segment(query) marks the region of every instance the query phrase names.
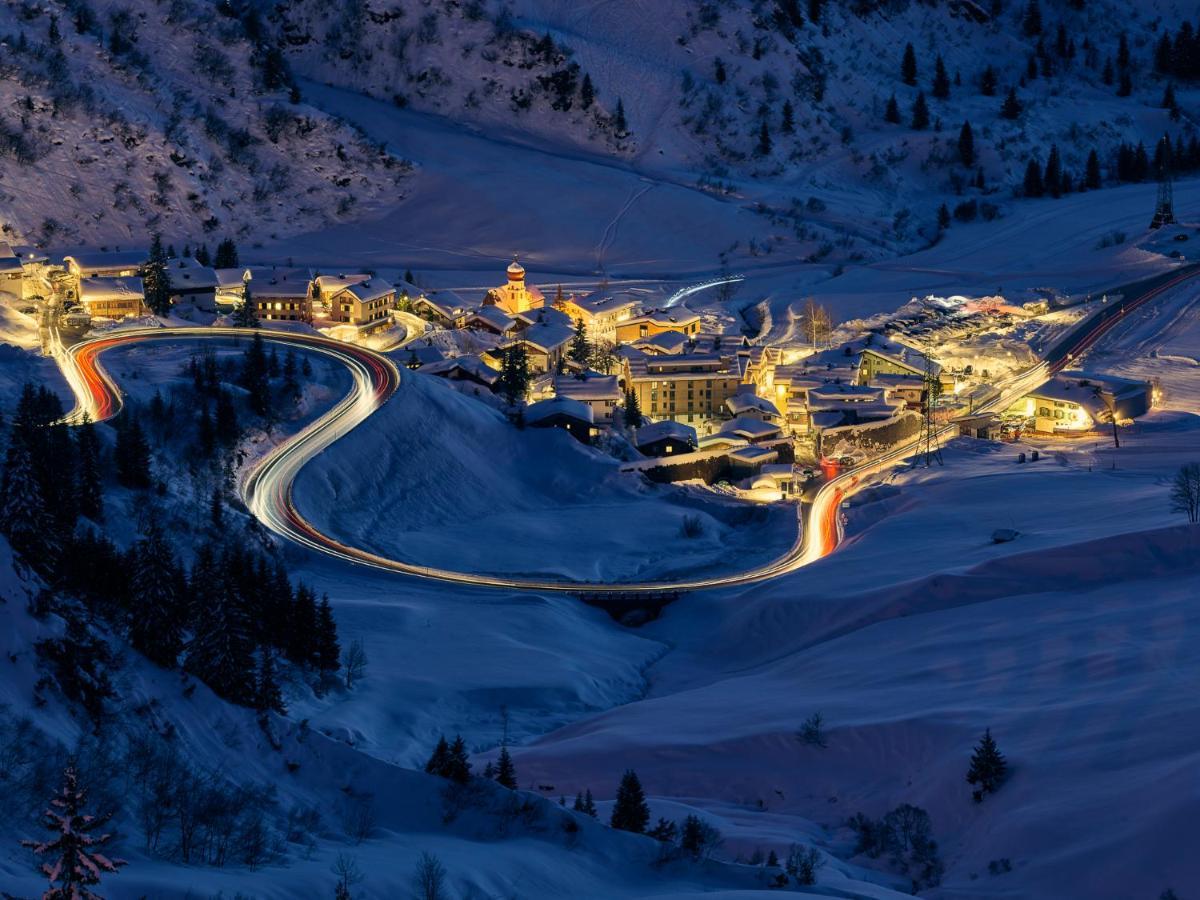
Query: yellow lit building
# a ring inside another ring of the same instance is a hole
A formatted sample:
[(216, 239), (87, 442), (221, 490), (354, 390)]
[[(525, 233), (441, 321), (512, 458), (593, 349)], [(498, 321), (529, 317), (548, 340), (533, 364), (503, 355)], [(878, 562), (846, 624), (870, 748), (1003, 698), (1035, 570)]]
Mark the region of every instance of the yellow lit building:
[(506, 269), (507, 280), (505, 284), (490, 291), (487, 297), (511, 315), (544, 305), (544, 297), (539, 289), (527, 287), (525, 280), (525, 270), (514, 257), (513, 262)]
[(652, 356), (635, 352), (626, 356), (624, 366), (625, 386), (635, 392), (641, 413), (655, 420), (666, 419), (691, 423), (719, 417), (727, 399), (737, 393), (742, 378), (732, 360), (717, 354), (687, 354)]

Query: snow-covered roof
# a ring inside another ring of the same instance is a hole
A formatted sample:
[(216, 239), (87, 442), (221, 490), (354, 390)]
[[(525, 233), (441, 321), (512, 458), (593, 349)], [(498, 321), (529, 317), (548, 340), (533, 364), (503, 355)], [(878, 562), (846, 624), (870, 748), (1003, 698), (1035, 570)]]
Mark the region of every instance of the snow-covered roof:
[(778, 459), (778, 451), (772, 449), (750, 445), (750, 446), (731, 448), (728, 453), (729, 458), (742, 463), (765, 463)]
[(185, 291), (192, 290), (212, 290), (218, 287), (220, 282), (216, 271), (210, 267), (204, 266), (189, 256), (168, 261), (167, 269), (172, 289)]
[(721, 434), (740, 437), (749, 440), (758, 440), (778, 435), (782, 432), (779, 425), (771, 423), (755, 418), (742, 416), (724, 423), (720, 429)]
[(810, 401), (867, 402), (882, 399), (884, 392), (883, 387), (845, 383), (828, 383), (809, 388), (808, 393)]
[(635, 379), (641, 378), (668, 377), (674, 379), (707, 379), (735, 374), (725, 358), (717, 354), (704, 354), (700, 353), (665, 355), (649, 355), (639, 351), (626, 355), (631, 377)]
[(255, 300), (263, 298), (278, 298), (293, 299), (309, 297), (310, 283), (307, 270), (297, 269), (281, 269), (270, 267), (248, 267), (252, 277), (249, 283), (251, 293)]
[(618, 400), (621, 396), (617, 376), (595, 374), (583, 377), (561, 376), (554, 378), (553, 382), (555, 395), (586, 401)]
[(0, 273), (7, 274), (18, 274), (23, 272), (23, 268), (21, 260), (6, 241), (0, 241)]
[(232, 267), (214, 268), (217, 280), (218, 289), (225, 291), (232, 290), (240, 290), (244, 283), (244, 277), (247, 267)]
[(671, 420), (666, 420), (642, 426), (636, 431), (635, 442), (639, 448), (666, 439), (673, 439), (686, 442), (695, 447), (697, 440), (697, 432), (692, 426)]
[(574, 329), (564, 325), (557, 325), (540, 322), (524, 329), (517, 340), (512, 342), (524, 341), (545, 353), (550, 353), (570, 342), (574, 334)]
[(320, 289), (323, 295), (331, 295), (351, 285), (370, 280), (372, 276), (367, 273), (340, 273), (338, 274), (323, 274), (316, 276), (314, 280)]
[(575, 419), (590, 424), (594, 421), (592, 409), (589, 405), (580, 401), (566, 397), (558, 396), (529, 405), (524, 412), (524, 421), (530, 425), (535, 425), (556, 416), (561, 416)]
[(64, 257), (64, 265), (84, 275), (94, 272), (133, 269), (141, 267), (147, 261), (148, 253), (144, 250), (106, 252), (96, 251), (81, 252)]
[(472, 320), (477, 320), (493, 328), (502, 333), (509, 331), (514, 327), (516, 320), (501, 308), (493, 305), (485, 305), (470, 313), (467, 317), (468, 326)]
[(338, 292), (348, 294), (361, 303), (365, 303), (391, 295), (395, 293), (394, 287), (384, 279), (375, 277), (365, 281), (352, 283)]
[(569, 301), (579, 308), (588, 312), (592, 315), (601, 315), (632, 308), (638, 305), (640, 301), (634, 297), (622, 294), (608, 294), (593, 293), (582, 296), (571, 297)]
[(452, 292), (445, 291), (430, 295), (422, 295), (416, 298), (413, 302), (414, 307), (427, 306), (445, 319), (452, 320), (468, 312), (472, 307)]
[(445, 355), (440, 348), (424, 341), (409, 343), (404, 349), (409, 356), (415, 356), (418, 361), (423, 365), (439, 362), (445, 359)]
[(679, 306), (666, 309), (654, 309), (646, 310), (626, 321), (623, 325), (639, 324), (644, 323), (667, 329), (682, 329), (699, 321), (699, 316), (683, 306)]
[(144, 298), (144, 290), (142, 278), (135, 276), (87, 276), (80, 280), (80, 299), (84, 301), (125, 301), (140, 300)]
[(538, 323), (560, 325), (574, 329), (574, 322), (566, 313), (552, 307), (535, 307), (535, 308), (514, 314), (514, 318), (528, 325), (533, 325)]
[(654, 335), (638, 339), (632, 345), (636, 347), (660, 354), (675, 354), (682, 353), (689, 343), (689, 337), (681, 331), (669, 330), (660, 332)]
[(499, 377), (499, 372), (487, 364), (479, 357), (475, 355), (465, 355), (449, 359), (439, 360), (422, 366), (417, 370), (421, 373), (445, 377), (450, 375), (457, 370), (489, 385), (495, 384)]
[(781, 414), (773, 402), (748, 391), (742, 391), (726, 399), (725, 404), (731, 414), (737, 417), (746, 412), (756, 411), (764, 415), (778, 418)]

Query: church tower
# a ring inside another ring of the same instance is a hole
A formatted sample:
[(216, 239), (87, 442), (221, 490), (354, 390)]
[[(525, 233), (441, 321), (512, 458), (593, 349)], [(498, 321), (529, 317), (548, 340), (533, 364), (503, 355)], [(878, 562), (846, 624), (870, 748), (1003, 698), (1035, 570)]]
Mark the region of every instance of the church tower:
[(535, 306), (534, 297), (528, 289), (525, 282), (525, 270), (514, 255), (513, 261), (506, 269), (507, 279), (506, 284), (495, 290), (498, 305), (502, 307), (510, 314), (525, 312)]

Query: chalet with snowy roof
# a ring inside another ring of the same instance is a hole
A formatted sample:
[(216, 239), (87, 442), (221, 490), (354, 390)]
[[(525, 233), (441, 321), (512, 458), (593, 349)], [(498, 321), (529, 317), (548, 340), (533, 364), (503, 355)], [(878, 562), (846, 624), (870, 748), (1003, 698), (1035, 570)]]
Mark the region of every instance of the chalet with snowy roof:
[(336, 274), (318, 274), (312, 280), (312, 294), (314, 301), (327, 302), (329, 298), (346, 288), (369, 280), (373, 277), (368, 273), (338, 273)]
[(887, 398), (885, 388), (865, 385), (838, 383), (828, 383), (807, 390), (810, 423), (815, 431), (825, 428), (879, 421), (891, 418), (904, 408), (903, 401)]
[(594, 423), (603, 425), (612, 423), (614, 410), (623, 396), (618, 384), (617, 376), (592, 373), (581, 373), (577, 375), (563, 375), (554, 377), (553, 384), (554, 396), (567, 397), (587, 404), (592, 410)]
[(687, 352), (690, 346), (691, 339), (684, 333), (679, 331), (665, 331), (657, 334), (636, 340), (629, 345), (647, 353), (661, 355), (671, 355)]
[(727, 399), (738, 391), (741, 379), (732, 359), (718, 354), (650, 355), (626, 347), (623, 369), (625, 387), (636, 393), (639, 407), (644, 414), (656, 419), (671, 419), (692, 423), (706, 420), (719, 416)]
[(213, 269), (217, 280), (216, 298), (217, 304), (236, 305), (241, 304), (244, 300), (244, 288), (248, 278), (249, 269), (245, 267), (224, 267)]
[(635, 436), (635, 445), (640, 452), (647, 456), (656, 457), (689, 453), (697, 447), (697, 434), (695, 429), (688, 425), (670, 420), (665, 420), (637, 428)]
[(733, 417), (746, 417), (755, 418), (766, 421), (781, 421), (783, 417), (777, 407), (769, 400), (756, 394), (747, 386), (743, 386), (742, 390), (727, 399), (725, 403), (726, 408)]
[(190, 300), (199, 308), (207, 310), (215, 310), (215, 299), (219, 281), (216, 271), (212, 268), (201, 264), (190, 256), (167, 260), (167, 273), (173, 298)]
[(522, 329), (515, 338), (508, 341), (493, 351), (488, 351), (488, 355), (498, 359), (503, 349), (517, 343), (524, 343), (530, 372), (535, 373), (542, 373), (554, 371), (563, 359), (574, 333), (572, 328), (564, 325), (556, 325), (539, 322)]
[(1151, 406), (1152, 386), (1147, 382), (1075, 371), (1058, 374), (1015, 403), (1007, 412), (1012, 415), (1020, 415), (1033, 420), (1035, 430), (1042, 432), (1073, 432), (1090, 430), (1102, 423), (1110, 423), (1114, 416), (1118, 423), (1127, 422), (1148, 412)]
[(566, 397), (556, 397), (534, 403), (525, 408), (523, 413), (525, 424), (530, 427), (544, 428), (553, 427), (562, 428), (582, 443), (589, 444), (594, 430), (591, 407), (586, 403)]
[(427, 340), (416, 340), (404, 345), (405, 365), (412, 370), (444, 360), (446, 356), (441, 349)]
[(22, 296), (22, 288), (25, 271), (23, 261), (13, 250), (8, 242), (0, 241), (0, 290)]
[(459, 297), (451, 292), (444, 291), (429, 295), (421, 295), (411, 302), (414, 314), (429, 321), (447, 328), (455, 327), (457, 321), (473, 309)]
[(145, 250), (106, 252), (102, 251), (84, 252), (64, 257), (64, 264), (70, 274), (77, 279), (90, 276), (117, 277), (136, 276), (149, 257)]
[(258, 318), (267, 321), (295, 321), (312, 322), (311, 286), (307, 271), (296, 269), (277, 269), (269, 267), (251, 267), (243, 271), (251, 276), (246, 282)]
[(672, 308), (647, 310), (618, 323), (616, 327), (616, 340), (621, 343), (631, 343), (643, 339), (666, 333), (678, 333), (688, 337), (698, 334), (700, 329), (700, 317), (682, 306)]
[(779, 454), (777, 450), (760, 446), (751, 445), (729, 449), (728, 456), (730, 464), (730, 474), (733, 479), (742, 479), (751, 478), (759, 474), (765, 465), (774, 464), (778, 460)]
[(494, 389), (500, 374), (497, 370), (486, 364), (478, 355), (465, 355), (433, 362), (422, 366), (417, 370), (422, 374), (431, 375), (459, 382), (471, 382), (489, 389)]
[(91, 316), (99, 318), (119, 319), (128, 316), (139, 316), (145, 312), (143, 280), (136, 276), (84, 276), (79, 283), (79, 301)]
[(574, 330), (576, 324), (565, 313), (551, 306), (537, 308), (514, 314), (515, 327), (519, 331), (527, 327), (538, 324), (559, 325)]
[(580, 296), (572, 295), (555, 301), (554, 307), (565, 313), (573, 322), (582, 321), (592, 342), (616, 342), (618, 325), (632, 316), (633, 312), (639, 305), (639, 299), (627, 294), (612, 294), (593, 293)]
[(527, 286), (525, 279), (525, 270), (514, 255), (513, 261), (506, 269), (506, 283), (489, 291), (485, 299), (485, 305), (497, 305), (511, 315), (545, 305), (545, 298), (539, 289)]
[(498, 306), (485, 305), (477, 309), (472, 310), (456, 322), (460, 327), (484, 332), (503, 337), (512, 337), (517, 331), (517, 320)]
[(750, 443), (760, 443), (777, 439), (783, 434), (780, 424), (765, 421), (759, 418), (751, 416), (741, 416), (724, 423), (719, 430), (718, 434), (742, 439)]
[(353, 325), (363, 332), (386, 326), (391, 320), (391, 313), (396, 301), (396, 290), (390, 283), (382, 278), (373, 277), (364, 281), (354, 282), (334, 292), (328, 299), (331, 321)]

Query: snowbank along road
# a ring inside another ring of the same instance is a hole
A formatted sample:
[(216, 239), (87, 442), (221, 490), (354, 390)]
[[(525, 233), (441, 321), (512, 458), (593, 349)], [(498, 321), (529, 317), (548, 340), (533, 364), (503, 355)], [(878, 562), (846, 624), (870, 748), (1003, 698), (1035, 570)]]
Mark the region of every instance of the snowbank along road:
[[(269, 528), (293, 542), (359, 565), (455, 583), (516, 589), (586, 593), (675, 592), (754, 582), (792, 572), (831, 553), (842, 540), (840, 506), (845, 499), (869, 484), (874, 477), (907, 459), (920, 448), (920, 438), (901, 445), (861, 467), (823, 483), (813, 496), (806, 520), (790, 550), (775, 561), (748, 571), (694, 580), (606, 583), (544, 580), (466, 573), (394, 560), (343, 543), (317, 529), (297, 512), (292, 496), (292, 483), (305, 465), (371, 415), (399, 389), (402, 375), (393, 360), (381, 353), (315, 335), (258, 329), (263, 340), (327, 355), (345, 365), (352, 376), (352, 389), (329, 411), (269, 452), (249, 469), (242, 479), (242, 494), (249, 511)], [(99, 356), (112, 347), (147, 341), (250, 338), (253, 328), (142, 328), (84, 341), (55, 354), (77, 401), (67, 421), (103, 421), (121, 412), (121, 391), (99, 362)], [(1199, 269), (1192, 268), (1143, 282), (1138, 293), (1114, 302), (1079, 324), (1048, 352), (1046, 360), (1000, 385), (998, 393), (977, 411), (998, 411), (1082, 354), (1132, 310), (1200, 273)], [(952, 424), (938, 430), (938, 441), (956, 436), (958, 428)]]

